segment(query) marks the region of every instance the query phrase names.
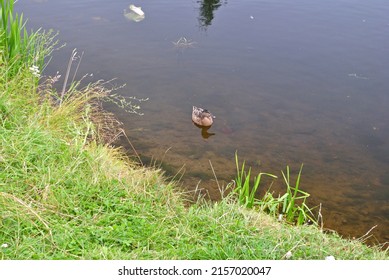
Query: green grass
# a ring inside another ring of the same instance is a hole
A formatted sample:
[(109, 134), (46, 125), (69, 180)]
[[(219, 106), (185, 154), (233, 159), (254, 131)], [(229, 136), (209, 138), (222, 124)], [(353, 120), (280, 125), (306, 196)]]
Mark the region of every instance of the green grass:
[(0, 0), (0, 65), (7, 64), (7, 77), (12, 77), (23, 67), (30, 67), (32, 72), (35, 74), (35, 78), (39, 77), (40, 73), (44, 67), (45, 60), (51, 53), (56, 43), (54, 40), (56, 36), (51, 31), (47, 32), (43, 32), (40, 30), (33, 32), (28, 32), (26, 28), (26, 22), (23, 17), (23, 14), (14, 13), (14, 1)]
[(292, 259), (322, 259), (331, 254), (337, 259), (389, 259), (387, 252), (377, 247), (368, 247), (358, 240), (350, 241), (339, 237), (336, 233), (324, 234), (316, 226), (295, 226), (282, 222), (258, 209), (251, 209), (237, 203), (233, 193), (217, 203), (201, 201), (190, 206), (175, 185), (165, 179), (162, 171), (137, 165), (126, 157), (121, 149), (113, 148), (106, 144), (107, 135), (116, 135), (110, 121), (112, 116), (98, 108), (99, 101), (111, 92), (97, 82), (82, 89), (73, 86), (59, 105), (57, 97), (61, 95), (54, 91), (51, 82), (42, 82), (38, 91), (35, 77), (27, 65), (22, 66), (10, 77), (9, 72), (13, 65), (2, 63), (0, 70), (0, 259), (283, 259), (288, 251), (292, 252)]

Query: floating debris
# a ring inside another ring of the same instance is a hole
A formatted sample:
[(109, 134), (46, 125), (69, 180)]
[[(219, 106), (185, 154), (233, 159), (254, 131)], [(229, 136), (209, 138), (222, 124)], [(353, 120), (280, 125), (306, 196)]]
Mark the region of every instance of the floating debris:
[(92, 16), (91, 19), (95, 22), (105, 23), (108, 22), (108, 19), (105, 18), (100, 16)]
[(351, 73), (347, 75), (350, 77), (353, 77), (359, 79), (368, 79), (368, 77), (366, 77), (359, 75), (355, 73)]
[(137, 14), (141, 16), (144, 16), (144, 12), (142, 11), (141, 7), (138, 7), (132, 4), (129, 6), (129, 8), (130, 10)]
[(194, 43), (195, 44), (197, 43), (191, 40), (189, 40), (185, 37), (180, 37), (175, 43), (173, 40), (172, 44), (173, 43), (175, 47), (180, 48), (186, 48), (193, 47)]
[(124, 9), (124, 15), (128, 20), (136, 22), (140, 22), (140, 21), (144, 20), (145, 16), (144, 12), (142, 11), (141, 7), (137, 7), (134, 5), (129, 5), (129, 7), (128, 9)]

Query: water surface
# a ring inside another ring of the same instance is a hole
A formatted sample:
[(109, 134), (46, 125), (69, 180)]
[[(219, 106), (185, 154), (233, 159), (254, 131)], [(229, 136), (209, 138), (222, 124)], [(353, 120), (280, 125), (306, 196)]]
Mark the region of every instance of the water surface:
[[(182, 187), (188, 190), (202, 189), (215, 199), (219, 193), (210, 164), (210, 160), (220, 184), (228, 184), (235, 174), (234, 156), (235, 151), (255, 170), (277, 174), (288, 165), (297, 173), (300, 166), (304, 162), (302, 188), (312, 195), (311, 204), (316, 205), (322, 203), (325, 227), (334, 229), (346, 236), (360, 237), (375, 225), (374, 238), (381, 242), (389, 242), (389, 65), (387, 61), (389, 54), (389, 2), (382, 0), (313, 0), (172, 1), (136, 1), (70, 0), (28, 0), (18, 2), (17, 6), (29, 20), (29, 27), (59, 30), (61, 42), (67, 42), (67, 46), (56, 53), (45, 73), (53, 75), (58, 71), (64, 73), (71, 50), (76, 47), (85, 53), (78, 73), (93, 73), (95, 79), (117, 78), (117, 83), (128, 84), (119, 94), (149, 99), (142, 107), (143, 116), (131, 115), (119, 109), (111, 107), (123, 123), (132, 143), (145, 162), (151, 160), (162, 165), (172, 175), (182, 176)], [(211, 135), (207, 138), (202, 137), (201, 130), (191, 123), (191, 109), (193, 105), (207, 108), (216, 116), (215, 123), (208, 131)], [(131, 22), (124, 17), (123, 10), (133, 3), (142, 7), (146, 18), (139, 22)], [(177, 48), (174, 43), (184, 36), (193, 45)]]

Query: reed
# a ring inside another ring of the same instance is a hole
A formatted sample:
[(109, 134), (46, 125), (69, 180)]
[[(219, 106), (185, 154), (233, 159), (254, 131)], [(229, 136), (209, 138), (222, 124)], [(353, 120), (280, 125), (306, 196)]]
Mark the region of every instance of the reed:
[(290, 177), (290, 170), (288, 165), (286, 168), (286, 172), (281, 171), (286, 187), (286, 194), (282, 198), (282, 212), (285, 216), (288, 222), (296, 222), (297, 225), (301, 225), (310, 222), (317, 224), (315, 219), (312, 214), (312, 209), (307, 206), (306, 201), (310, 194), (300, 189), (300, 183), (303, 166), (302, 164), (294, 184), (292, 184)]
[[(19, 15), (13, 13), (14, 7), (14, 2), (1, 0), (0, 2), (1, 6), (1, 42), (4, 47), (3, 54), (7, 60), (11, 60), (16, 57), (17, 53), (22, 49), (22, 43), (21, 32), (25, 31), (23, 19), (23, 14)], [(28, 39), (27, 36), (26, 34), (26, 39)]]
[(235, 181), (235, 187), (234, 191), (238, 196), (238, 200), (240, 204), (244, 205), (249, 208), (253, 208), (254, 205), (259, 203), (255, 196), (258, 190), (261, 180), (262, 176), (267, 176), (273, 178), (278, 178), (274, 175), (269, 173), (259, 173), (254, 179), (252, 186), (250, 182), (251, 178), (251, 166), (246, 173), (245, 166), (245, 162), (243, 162), (242, 166), (243, 167), (239, 168), (239, 163), (237, 153), (235, 153), (235, 159), (237, 171), (237, 175)]
[(40, 77), (40, 73), (44, 67), (44, 59), (50, 55), (57, 43), (55, 41), (56, 33), (54, 36), (52, 31), (47, 32), (43, 32), (40, 30), (28, 32), (26, 26), (27, 21), (24, 20), (23, 13), (19, 14), (14, 11), (14, 1), (0, 0), (0, 62), (8, 64), (8, 78), (12, 77), (23, 67), (28, 67), (33, 72), (35, 77)]
[(267, 176), (277, 180), (277, 176), (269, 173), (259, 173), (251, 183), (251, 168), (246, 171), (245, 161), (240, 168), (237, 154), (236, 152), (235, 158), (237, 173), (235, 181), (235, 185), (234, 192), (237, 196), (238, 202), (248, 208), (252, 208), (257, 205), (262, 210), (274, 216), (278, 216), (280, 221), (284, 218), (289, 223), (300, 225), (310, 222), (316, 224), (318, 224), (312, 214), (312, 209), (307, 206), (306, 201), (310, 194), (300, 189), (300, 183), (303, 165), (302, 164), (297, 176), (295, 184), (293, 184), (290, 177), (290, 171), (289, 166), (286, 167), (286, 171), (281, 171), (286, 188), (286, 193), (277, 197), (275, 197), (269, 188), (261, 198), (256, 197), (257, 192), (260, 184), (262, 176)]

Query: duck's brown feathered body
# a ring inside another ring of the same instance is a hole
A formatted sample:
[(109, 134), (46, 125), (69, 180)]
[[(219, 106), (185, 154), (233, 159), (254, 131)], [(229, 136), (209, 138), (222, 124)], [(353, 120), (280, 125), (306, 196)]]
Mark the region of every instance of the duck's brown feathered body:
[(210, 127), (213, 123), (213, 119), (215, 118), (208, 110), (193, 106), (192, 117), (192, 121), (196, 124), (203, 127)]

